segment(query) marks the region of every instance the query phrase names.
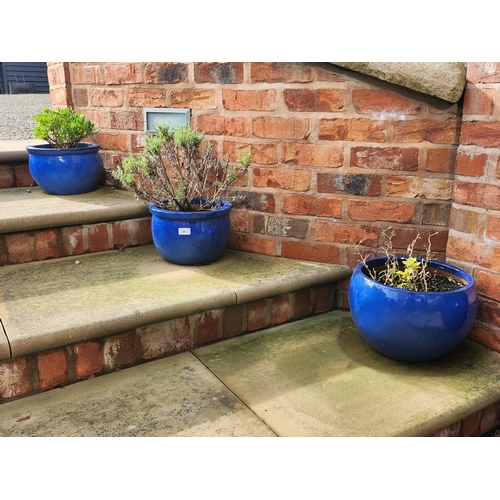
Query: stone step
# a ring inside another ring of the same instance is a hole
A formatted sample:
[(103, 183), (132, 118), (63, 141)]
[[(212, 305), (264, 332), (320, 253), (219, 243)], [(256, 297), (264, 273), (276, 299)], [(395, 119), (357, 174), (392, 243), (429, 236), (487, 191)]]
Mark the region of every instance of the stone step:
[(85, 378), (189, 349), (193, 347), (331, 310), (336, 304), (337, 282), (347, 279), (352, 270), (344, 266), (302, 261), (229, 250), (216, 262), (202, 266), (179, 266), (164, 261), (152, 244), (122, 250), (89, 254), (79, 258), (69, 257), (0, 267), (0, 322), (0, 399), (9, 399), (67, 384)]
[(86, 194), (67, 196), (46, 195), (37, 187), (30, 188), (12, 188), (0, 190), (0, 265), (14, 264), (89, 253), (152, 243), (150, 217), (148, 206), (136, 200), (131, 192), (103, 187)]
[(0, 436), (237, 436), (334, 437), (476, 435), (498, 424), (498, 401), (500, 397), (500, 354), (467, 339), (456, 350), (439, 360), (420, 364), (400, 363), (375, 352), (359, 335), (348, 312), (335, 311), (193, 349), (186, 352), (77, 383), (63, 389), (57, 389), (0, 405)]

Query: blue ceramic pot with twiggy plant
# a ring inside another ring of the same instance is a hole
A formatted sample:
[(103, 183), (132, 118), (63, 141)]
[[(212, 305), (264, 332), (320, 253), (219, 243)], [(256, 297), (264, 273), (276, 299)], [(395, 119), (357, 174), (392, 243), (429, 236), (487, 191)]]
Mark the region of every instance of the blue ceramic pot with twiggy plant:
[[(373, 279), (367, 269), (384, 269), (387, 257), (375, 257), (359, 263), (353, 272), (350, 282), (348, 295), (351, 312), (354, 323), (359, 332), (372, 348), (387, 356), (401, 361), (414, 362), (428, 361), (442, 356), (453, 350), (462, 342), (473, 325), (478, 303), (478, 295), (475, 281), (470, 274), (454, 266), (437, 261), (429, 260), (426, 265), (429, 272), (457, 280), (462, 284), (461, 288), (449, 291), (414, 291), (387, 285)], [(400, 265), (403, 259), (398, 258)]]

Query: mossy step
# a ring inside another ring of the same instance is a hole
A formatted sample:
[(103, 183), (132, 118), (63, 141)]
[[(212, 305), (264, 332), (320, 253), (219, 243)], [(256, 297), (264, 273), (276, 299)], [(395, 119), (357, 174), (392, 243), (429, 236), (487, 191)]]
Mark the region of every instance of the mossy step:
[(434, 362), (413, 364), (397, 362), (378, 353), (369, 347), (356, 330), (348, 312), (334, 311), (328, 313), (201, 347), (172, 356), (76, 383), (61, 390), (57, 389), (0, 405), (0, 436), (315, 436), (429, 436), (500, 399), (500, 354), (467, 339), (453, 352)]
[(137, 217), (144, 217), (150, 215), (146, 205), (136, 200), (131, 192), (105, 187), (101, 187), (89, 193), (68, 196), (46, 195), (38, 186), (29, 188), (10, 188), (0, 190), (0, 201), (2, 209), (0, 213), (0, 233), (10, 233), (93, 223), (104, 221), (121, 220)]
[(302, 261), (229, 250), (217, 261), (209, 265), (186, 267), (168, 263), (159, 255), (152, 244), (123, 250), (95, 253), (76, 258), (71, 257), (0, 267), (0, 280), (3, 286), (0, 292), (0, 318), (4, 332), (0, 337), (0, 360), (13, 358), (127, 331), (171, 319), (231, 306), (342, 280), (350, 277), (351, 269), (345, 266)]

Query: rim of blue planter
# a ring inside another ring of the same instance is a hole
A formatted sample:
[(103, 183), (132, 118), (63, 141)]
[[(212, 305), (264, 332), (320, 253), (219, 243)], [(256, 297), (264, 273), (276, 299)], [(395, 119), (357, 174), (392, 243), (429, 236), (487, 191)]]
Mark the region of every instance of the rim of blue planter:
[(48, 156), (59, 156), (62, 152), (68, 154), (78, 155), (87, 154), (91, 153), (96, 152), (100, 149), (100, 145), (97, 143), (80, 142), (75, 148), (56, 148), (48, 144), (39, 144), (26, 146), (26, 150), (31, 154), (35, 155)]

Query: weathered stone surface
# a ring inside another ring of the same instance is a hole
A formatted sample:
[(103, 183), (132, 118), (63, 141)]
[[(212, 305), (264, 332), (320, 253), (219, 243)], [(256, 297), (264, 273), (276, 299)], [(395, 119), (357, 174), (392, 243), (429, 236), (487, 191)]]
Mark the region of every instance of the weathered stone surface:
[(361, 73), (426, 94), (434, 96), (450, 102), (457, 102), (463, 94), (466, 82), (466, 68), (463, 64), (454, 62), (335, 62), (333, 64)]

